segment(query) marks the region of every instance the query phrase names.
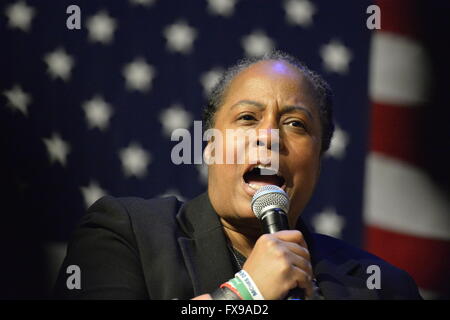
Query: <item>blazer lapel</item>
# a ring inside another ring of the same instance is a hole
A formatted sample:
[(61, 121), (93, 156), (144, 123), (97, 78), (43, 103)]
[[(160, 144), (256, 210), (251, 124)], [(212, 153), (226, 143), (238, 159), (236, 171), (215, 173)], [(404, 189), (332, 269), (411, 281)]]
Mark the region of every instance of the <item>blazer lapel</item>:
[(177, 220), (181, 227), (184, 231), (186, 236), (180, 236), (178, 240), (186, 266), (190, 275), (195, 296), (214, 291), (221, 283), (225, 282), (234, 276), (233, 266), (230, 254), (227, 248), (227, 241), (225, 236), (218, 216), (212, 206), (206, 193), (205, 193), (185, 204), (177, 215)]

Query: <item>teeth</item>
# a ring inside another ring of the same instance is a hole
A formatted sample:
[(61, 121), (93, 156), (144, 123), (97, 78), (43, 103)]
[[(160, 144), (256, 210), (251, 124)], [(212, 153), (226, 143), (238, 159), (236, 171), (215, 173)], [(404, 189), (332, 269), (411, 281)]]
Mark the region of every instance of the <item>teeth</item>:
[(258, 189), (262, 187), (262, 185), (257, 185), (249, 183), (248, 185), (253, 189), (257, 191)]
[(248, 182), (248, 186), (249, 186), (256, 191), (257, 191), (262, 187), (264, 186), (262, 185), (257, 185), (249, 183)]

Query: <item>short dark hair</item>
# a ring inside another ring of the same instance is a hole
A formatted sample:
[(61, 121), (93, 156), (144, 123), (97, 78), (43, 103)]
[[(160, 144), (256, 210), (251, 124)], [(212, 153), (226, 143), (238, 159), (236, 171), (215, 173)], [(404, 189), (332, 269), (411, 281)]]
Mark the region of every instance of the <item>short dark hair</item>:
[(213, 88), (211, 92), (206, 106), (203, 111), (203, 119), (206, 130), (214, 127), (215, 115), (223, 103), (232, 80), (242, 71), (246, 69), (252, 65), (261, 61), (273, 60), (286, 62), (295, 67), (299, 70), (310, 84), (314, 92), (312, 92), (317, 103), (319, 110), (322, 133), (321, 154), (328, 150), (334, 130), (332, 103), (332, 92), (330, 87), (326, 81), (318, 74), (311, 70), (304, 64), (294, 57), (281, 51), (275, 50), (260, 57), (252, 58), (247, 58), (240, 60), (234, 65), (228, 68), (222, 75), (219, 81)]

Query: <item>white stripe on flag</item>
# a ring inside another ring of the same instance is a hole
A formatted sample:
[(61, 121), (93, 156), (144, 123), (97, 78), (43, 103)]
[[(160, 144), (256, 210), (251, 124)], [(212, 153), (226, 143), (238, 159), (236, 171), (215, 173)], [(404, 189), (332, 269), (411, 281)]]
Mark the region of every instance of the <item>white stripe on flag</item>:
[(386, 32), (375, 32), (372, 37), (369, 79), (369, 93), (373, 101), (399, 105), (414, 106), (422, 103), (427, 100), (427, 94), (431, 79), (430, 74), (430, 67), (429, 60), (423, 47), (417, 42), (406, 37)]
[(379, 227), (385, 229), (433, 239), (450, 240), (450, 201), (447, 196), (424, 172), (417, 168), (391, 158), (372, 152), (367, 159), (367, 164), (365, 184), (365, 201), (364, 216), (366, 224)]

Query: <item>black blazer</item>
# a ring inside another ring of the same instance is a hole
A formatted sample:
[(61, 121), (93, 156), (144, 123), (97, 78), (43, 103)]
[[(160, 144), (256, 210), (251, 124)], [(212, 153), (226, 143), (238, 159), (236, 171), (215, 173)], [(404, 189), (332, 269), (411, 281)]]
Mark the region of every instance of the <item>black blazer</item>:
[[(138, 198), (123, 198), (103, 197), (91, 206), (73, 235), (56, 283), (56, 297), (66, 299), (189, 299), (204, 293), (211, 293), (222, 283), (234, 277), (235, 270), (220, 221), (206, 193), (185, 204), (181, 203), (175, 197), (145, 200)], [(302, 224), (299, 229), (303, 232), (311, 253), (314, 272), (323, 296), (327, 299), (420, 299), (416, 285), (407, 273), (366, 252), (351, 246), (339, 240), (323, 235), (310, 233)], [(366, 284), (367, 278), (371, 275), (366, 272), (369, 265), (378, 265), (381, 271), (381, 289), (368, 289)], [(71, 274), (66, 272), (69, 265), (76, 265), (80, 267), (81, 275), (81, 289), (67, 289), (66, 282)]]

